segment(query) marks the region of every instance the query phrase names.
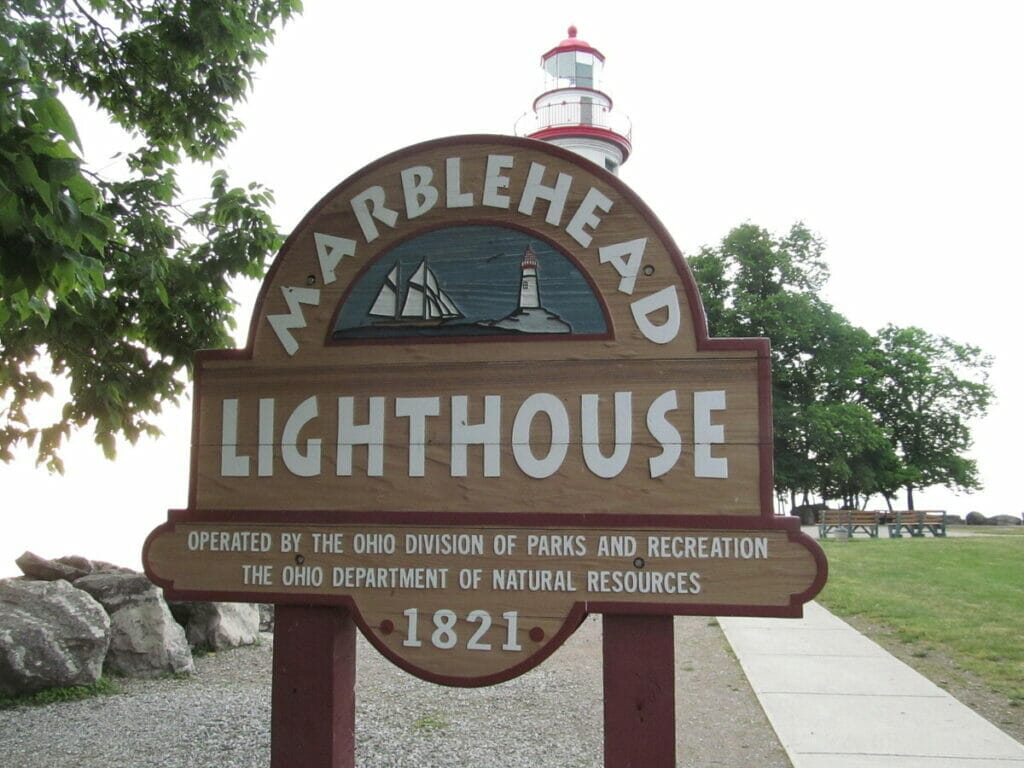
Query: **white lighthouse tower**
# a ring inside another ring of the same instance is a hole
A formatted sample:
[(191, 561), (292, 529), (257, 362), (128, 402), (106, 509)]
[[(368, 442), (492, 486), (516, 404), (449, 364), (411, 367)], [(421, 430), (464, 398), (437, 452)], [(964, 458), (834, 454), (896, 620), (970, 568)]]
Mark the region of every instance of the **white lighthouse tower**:
[(524, 116), (517, 125), (517, 134), (549, 142), (569, 149), (615, 174), (631, 153), (631, 125), (629, 119), (620, 113), (614, 112), (611, 98), (600, 88), (605, 58), (601, 52), (578, 37), (576, 27), (570, 25), (567, 38), (543, 55), (541, 61), (545, 76), (545, 90), (534, 101), (533, 114)]
[(522, 277), (519, 304), (519, 309), (540, 308), (540, 302), (538, 280), (538, 268), (537, 257), (531, 246), (527, 244), (521, 264)]

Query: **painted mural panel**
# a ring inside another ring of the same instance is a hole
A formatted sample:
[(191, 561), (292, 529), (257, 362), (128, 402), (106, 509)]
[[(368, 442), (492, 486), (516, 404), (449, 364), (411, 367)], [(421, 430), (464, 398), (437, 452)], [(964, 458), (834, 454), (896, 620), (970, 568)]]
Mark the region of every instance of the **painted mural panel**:
[(548, 241), (512, 228), (499, 226), (457, 226), (436, 230), (411, 238), (376, 259), (355, 283), (341, 303), (331, 340), (443, 337), (531, 335), (540, 338), (547, 336), (605, 336), (609, 331), (604, 309), (588, 280), (570, 257)]

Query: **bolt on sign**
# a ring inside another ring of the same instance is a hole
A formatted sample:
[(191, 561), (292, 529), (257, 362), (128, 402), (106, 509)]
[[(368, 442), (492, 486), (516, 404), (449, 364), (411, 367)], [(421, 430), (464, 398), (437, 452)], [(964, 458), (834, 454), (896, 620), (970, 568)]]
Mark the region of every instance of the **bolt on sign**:
[(587, 612), (797, 617), (825, 582), (827, 564), (818, 544), (800, 532), (795, 518), (774, 518), (769, 345), (767, 339), (710, 339), (695, 281), (679, 251), (655, 216), (626, 185), (590, 162), (549, 144), (498, 136), (466, 136), (415, 145), (374, 162), (325, 195), (291, 234), (263, 283), (245, 349), (197, 354), (189, 504), (151, 534), (143, 552), (147, 573), (173, 598), (348, 606), (368, 640), (396, 664), (428, 681), (469, 686), (505, 681), (537, 665), (565, 640)]

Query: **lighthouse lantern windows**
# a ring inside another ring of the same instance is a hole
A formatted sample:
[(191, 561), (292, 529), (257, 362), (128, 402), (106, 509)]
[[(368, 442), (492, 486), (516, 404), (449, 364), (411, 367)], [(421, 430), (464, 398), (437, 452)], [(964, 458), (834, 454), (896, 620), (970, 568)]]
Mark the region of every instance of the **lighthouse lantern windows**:
[(546, 86), (547, 90), (577, 87), (592, 89), (598, 89), (598, 82), (601, 62), (593, 53), (582, 51), (565, 51), (556, 54), (546, 59), (544, 66), (547, 81)]

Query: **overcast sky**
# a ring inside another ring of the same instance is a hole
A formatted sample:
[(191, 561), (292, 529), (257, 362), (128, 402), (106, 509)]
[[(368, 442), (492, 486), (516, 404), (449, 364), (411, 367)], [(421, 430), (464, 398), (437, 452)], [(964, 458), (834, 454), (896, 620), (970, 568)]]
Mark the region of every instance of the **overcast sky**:
[[(1020, 96), (1024, 61), (1024, 2), (797, 2), (561, 3), (531, 2), (343, 3), (306, 0), (306, 12), (282, 31), (239, 114), (248, 128), (222, 163), (235, 183), (259, 179), (276, 191), (276, 220), (286, 232), (330, 189), (375, 158), (422, 140), (467, 133), (509, 133), (544, 85), (539, 56), (564, 38), (569, 24), (606, 55), (606, 90), (634, 123), (634, 153), (620, 175), (654, 211), (687, 255), (747, 220), (781, 233), (799, 219), (825, 238), (832, 277), (826, 297), (851, 321), (874, 332), (886, 324), (912, 325), (978, 345), (995, 357), (991, 380), (998, 398), (988, 417), (973, 427), (984, 492), (958, 496), (939, 489), (916, 496), (917, 507), (1018, 514), (1024, 509), (1016, 481), (1024, 370), (1017, 341), (1022, 247), (1016, 233), (1024, 208), (1024, 101)], [(106, 462), (85, 433), (66, 449), (67, 476), (50, 478), (24, 451), (16, 465), (0, 466), (3, 506), (0, 575), (16, 572), (12, 560), (27, 548), (47, 557), (75, 553), (137, 567), (145, 535), (186, 502), (189, 408), (162, 417), (166, 438), (123, 447), (115, 464)], [(84, 113), (80, 119), (88, 162), (103, 168), (124, 139)], [(245, 303), (238, 338), (245, 338), (254, 290), (250, 285), (237, 294)]]

